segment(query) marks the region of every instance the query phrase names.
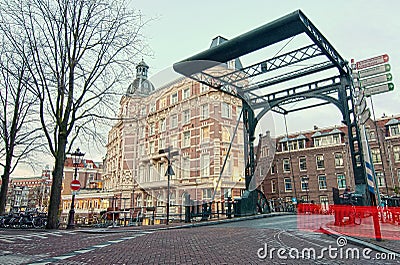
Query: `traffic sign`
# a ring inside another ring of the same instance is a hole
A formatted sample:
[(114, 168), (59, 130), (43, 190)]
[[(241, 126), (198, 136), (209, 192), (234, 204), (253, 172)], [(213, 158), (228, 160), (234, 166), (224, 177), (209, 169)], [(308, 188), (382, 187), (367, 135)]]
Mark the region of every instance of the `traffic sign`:
[(76, 191), (80, 190), (81, 186), (79, 180), (72, 180), (70, 186), (71, 190)]
[(392, 69), (391, 68), (390, 64), (384, 64), (377, 66), (368, 68), (360, 71), (356, 74), (358, 78), (363, 78), (379, 74), (383, 73), (388, 72)]
[(365, 96), (369, 96), (381, 93), (388, 92), (394, 90), (394, 84), (392, 83), (386, 83), (388, 84), (384, 84), (376, 86), (369, 87), (365, 88), (364, 92)]
[(367, 109), (359, 116), (359, 120), (360, 124), (361, 125), (365, 124), (368, 119), (370, 118), (371, 114), (369, 109)]
[(374, 85), (382, 83), (389, 81), (391, 81), (393, 77), (392, 78), (392, 74), (388, 73), (386, 74), (380, 75), (365, 79), (361, 80), (360, 82), (360, 86), (364, 88), (368, 86)]
[(381, 64), (389, 61), (389, 56), (386, 54), (378, 56), (375, 57), (360, 61), (356, 63), (356, 69), (358, 70)]
[(367, 106), (367, 104), (365, 99), (364, 97), (364, 101), (363, 99), (358, 106), (358, 113), (360, 113), (360, 114), (364, 112), (366, 110)]

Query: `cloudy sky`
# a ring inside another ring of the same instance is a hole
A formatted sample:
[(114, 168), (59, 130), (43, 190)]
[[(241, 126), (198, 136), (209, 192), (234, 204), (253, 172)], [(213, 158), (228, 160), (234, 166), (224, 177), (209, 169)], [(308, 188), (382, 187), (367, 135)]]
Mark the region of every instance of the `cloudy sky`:
[[(299, 9), (307, 16), (337, 50), (343, 58), (349, 61), (353, 58), (357, 61), (383, 54), (389, 54), (395, 86), (394, 92), (373, 96), (376, 116), (400, 114), (399, 104), (400, 98), (398, 83), (400, 79), (400, 21), (399, 17), (400, 1), (394, 0), (377, 1), (347, 0), (325, 1), (268, 0), (260, 1), (248, 0), (244, 1), (210, 0), (197, 1), (177, 0), (159, 0), (155, 1), (131, 0), (130, 5), (141, 12), (145, 19), (150, 19), (143, 32), (146, 36), (153, 55), (144, 59), (150, 67), (150, 76), (158, 77), (161, 73), (170, 71), (173, 64), (208, 48), (212, 39), (219, 35), (230, 39)], [(329, 105), (323, 107), (292, 113), (287, 116), (287, 123), (289, 132), (310, 130), (315, 125), (325, 127), (341, 123), (341, 115), (335, 107)], [(276, 135), (284, 134), (285, 130), (283, 117), (279, 115), (273, 115), (273, 124), (260, 124), (258, 134), (267, 130), (275, 131)], [(245, 67), (262, 59), (254, 58), (241, 58)], [(99, 161), (104, 154), (89, 153), (85, 156)], [(19, 175), (25, 174), (26, 170), (20, 170), (15, 173)]]
[[(273, 1), (255, 1), (251, 0), (241, 1), (188, 1), (180, 0), (178, 1), (131, 1), (132, 6), (140, 10), (145, 18), (156, 18), (146, 26), (145, 31), (154, 54), (153, 58), (145, 58), (151, 68), (150, 75), (155, 75), (170, 67), (175, 63), (208, 48), (212, 38), (220, 35), (226, 38), (230, 39), (299, 9), (307, 16), (344, 58), (349, 61), (353, 58), (357, 61), (383, 54), (389, 54), (395, 86), (400, 78), (400, 35), (400, 24), (399, 15), (400, 1), (371, 1), (338, 0), (334, 1), (297, 1), (293, 0)], [(331, 105), (293, 113), (287, 116), (288, 131), (299, 131), (312, 129), (313, 125), (323, 127), (341, 123), (341, 117), (337, 109)], [(383, 113), (390, 115), (400, 113), (398, 106), (400, 99), (397, 85), (394, 92), (373, 96), (376, 117), (381, 117)], [(282, 116), (274, 116), (274, 122), (276, 134), (283, 134), (285, 130)], [(261, 125), (260, 131), (269, 129)], [(242, 59), (244, 66), (249, 65)]]

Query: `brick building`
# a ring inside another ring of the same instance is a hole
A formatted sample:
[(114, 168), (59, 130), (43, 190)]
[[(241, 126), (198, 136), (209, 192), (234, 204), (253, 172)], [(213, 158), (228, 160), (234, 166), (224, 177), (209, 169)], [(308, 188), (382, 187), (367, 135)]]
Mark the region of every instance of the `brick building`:
[(51, 172), (47, 169), (43, 169), (41, 176), (25, 177), (11, 177), (10, 179), (7, 198), (6, 211), (11, 211), (9, 210), (17, 211), (31, 209), (37, 209), (41, 211), (47, 211), (48, 202), (49, 198), (52, 181)]
[[(168, 152), (161, 153), (168, 147), (174, 155), (171, 158), (174, 174), (171, 178), (170, 187), (170, 214), (181, 213), (185, 194), (190, 194), (191, 200), (199, 202), (212, 199), (223, 200), (226, 196), (239, 197), (244, 187), (243, 130), (243, 124), (239, 121), (238, 132), (234, 138), (231, 151), (220, 179), (220, 174), (241, 110), (241, 101), (233, 97), (186, 78), (180, 78), (156, 89), (147, 78), (148, 66), (142, 61), (137, 67), (137, 77), (121, 100), (120, 121), (110, 130), (107, 147), (106, 172), (104, 179), (105, 188), (115, 194), (118, 207), (128, 208), (156, 207), (156, 211), (161, 215), (165, 213), (167, 193), (167, 180)], [(229, 67), (240, 67), (240, 60), (235, 60), (225, 65), (225, 70)], [(213, 40), (212, 46), (224, 41), (220, 36)]]
[[(264, 177), (262, 189), (274, 208), (279, 208), (291, 203), (293, 198), (297, 198), (297, 201), (313, 202), (321, 205), (322, 209), (328, 209), (329, 205), (333, 204), (332, 187), (338, 188), (342, 193), (347, 186), (354, 188), (354, 179), (352, 171), (351, 159), (347, 142), (347, 126), (335, 126), (328, 128), (320, 129), (316, 127), (312, 130), (299, 133), (292, 133), (288, 137), (284, 136), (273, 139), (267, 134), (263, 136), (263, 141), (260, 161), (259, 174)], [(395, 187), (400, 187), (400, 122), (398, 117), (383, 117), (375, 122), (369, 119), (366, 130), (379, 190), (382, 195), (395, 195)], [(272, 142), (276, 144), (268, 146), (264, 143)], [(275, 153), (274, 157), (268, 156), (267, 153)]]
[[(81, 188), (75, 198), (75, 216), (77, 223), (91, 223), (93, 219), (100, 218), (100, 212), (107, 210), (109, 206), (109, 201), (113, 195), (104, 190), (102, 177), (103, 173), (103, 168), (102, 164), (89, 159), (85, 159), (78, 165), (77, 174), (77, 180), (79, 180), (81, 184)], [(71, 158), (67, 158), (64, 167), (64, 176), (62, 185), (62, 204), (61, 223), (66, 222), (70, 208), (72, 197), (72, 191), (70, 187), (70, 184), (74, 177), (75, 168)]]

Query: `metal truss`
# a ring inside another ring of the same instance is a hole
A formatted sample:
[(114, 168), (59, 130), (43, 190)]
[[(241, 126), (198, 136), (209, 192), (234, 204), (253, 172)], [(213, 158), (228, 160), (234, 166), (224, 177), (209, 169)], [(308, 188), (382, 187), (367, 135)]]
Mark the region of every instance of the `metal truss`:
[[(268, 111), (273, 111), (283, 114), (328, 104), (334, 104), (342, 114), (344, 123), (348, 126), (349, 146), (351, 152), (356, 185), (363, 185), (366, 181), (364, 169), (362, 165), (363, 159), (359, 130), (357, 126), (354, 110), (354, 102), (351, 89), (351, 71), (347, 63), (321, 33), (302, 12), (298, 10), (290, 14), (250, 31), (210, 49), (206, 50), (175, 64), (173, 69), (183, 75), (221, 91), (242, 99), (244, 132), (244, 154), (246, 162), (245, 180), (247, 190), (255, 171), (254, 151), (255, 129), (257, 124)], [(312, 44), (260, 62), (238, 70), (230, 70), (226, 68), (221, 72), (211, 67), (228, 62), (255, 51), (294, 37), (301, 34), (307, 34)], [(322, 75), (314, 78), (325, 78), (275, 92), (267, 91), (270, 86), (278, 84), (285, 88), (285, 82), (297, 80), (302, 77), (310, 76), (317, 73)], [(293, 102), (304, 101), (311, 98), (323, 100), (322, 103), (313, 104), (289, 110), (282, 107)], [(253, 84), (248, 83), (249, 78), (255, 77), (268, 73), (268, 78)], [(298, 66), (306, 60), (310, 65), (293, 71), (287, 70), (289, 66)], [(334, 74), (330, 73), (328, 78), (326, 73), (328, 69), (337, 69), (338, 73)], [(278, 69), (284, 69), (273, 77), (273, 72)], [(256, 116), (254, 110), (259, 110)], [(319, 60), (310, 60), (317, 57)]]

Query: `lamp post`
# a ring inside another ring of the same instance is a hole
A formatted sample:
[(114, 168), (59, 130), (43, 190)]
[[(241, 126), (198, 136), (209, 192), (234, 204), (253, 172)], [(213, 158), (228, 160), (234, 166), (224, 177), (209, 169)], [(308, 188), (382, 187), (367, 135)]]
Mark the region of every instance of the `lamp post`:
[(309, 181), (309, 177), (305, 176), (301, 178), (303, 179), (302, 180), (306, 187), (306, 192), (307, 200), (307, 204), (309, 201), (309, 185), (308, 187)]
[[(77, 172), (79, 165), (82, 161), (82, 159), (84, 155), (84, 153), (81, 153), (79, 148), (75, 151), (76, 152), (70, 153), (72, 160), (74, 168), (74, 180), (78, 179), (77, 178)], [(74, 208), (74, 203), (76, 192), (77, 191), (72, 191), (72, 198), (71, 205), (69, 213), (68, 221), (66, 229), (72, 229), (75, 227), (74, 218), (75, 211)]]
[(165, 176), (167, 176), (167, 196), (166, 215), (166, 223), (168, 226), (169, 222), (169, 218), (170, 200), (170, 179), (172, 175), (176, 175), (175, 174), (172, 167), (171, 159), (171, 155), (173, 156), (178, 154), (178, 151), (171, 153), (171, 147), (167, 147), (169, 148), (161, 149), (159, 150), (159, 154), (162, 154), (167, 153), (167, 157), (168, 165), (167, 172), (166, 170)]

